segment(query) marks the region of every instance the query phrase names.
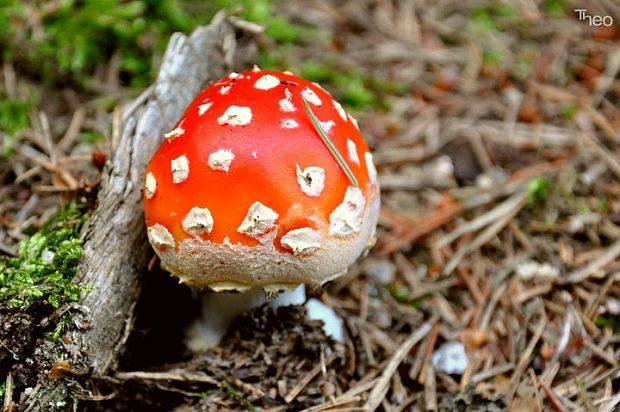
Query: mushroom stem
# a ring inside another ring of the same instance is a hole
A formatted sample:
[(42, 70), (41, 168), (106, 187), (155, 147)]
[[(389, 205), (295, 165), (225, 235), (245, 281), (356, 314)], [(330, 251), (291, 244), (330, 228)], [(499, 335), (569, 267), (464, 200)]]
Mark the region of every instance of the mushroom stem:
[(258, 287), (254, 287), (244, 292), (238, 293), (204, 292), (202, 296), (202, 317), (192, 325), (188, 333), (187, 345), (193, 352), (199, 352), (218, 345), (223, 337), (227, 332), (234, 318), (244, 312), (267, 303), (273, 308), (294, 305), (304, 305), (309, 319), (322, 320), (324, 333), (338, 341), (344, 341), (343, 320), (337, 315), (333, 309), (327, 306), (317, 299), (309, 299), (306, 303), (306, 294), (305, 285), (301, 284), (296, 288), (289, 291), (281, 292), (272, 299), (268, 298), (269, 293)]
[(228, 330), (234, 318), (244, 312), (262, 305), (268, 302), (271, 307), (275, 308), (283, 306), (304, 304), (306, 300), (305, 285), (301, 284), (293, 290), (280, 293), (270, 300), (262, 287), (253, 287), (244, 292), (238, 293), (216, 292), (202, 292), (202, 318), (195, 322), (188, 331), (187, 342), (188, 348), (196, 353), (218, 345)]

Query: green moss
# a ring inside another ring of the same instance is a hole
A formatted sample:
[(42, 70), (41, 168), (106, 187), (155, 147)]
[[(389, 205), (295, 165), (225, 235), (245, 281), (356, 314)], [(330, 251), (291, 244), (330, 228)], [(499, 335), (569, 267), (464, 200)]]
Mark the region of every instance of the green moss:
[(409, 297), (411, 292), (409, 288), (405, 286), (389, 286), (388, 289), (389, 294), (398, 302), (402, 303), (406, 303), (409, 301)]
[(565, 8), (567, 8), (567, 1), (563, 0), (548, 0), (543, 3), (543, 7), (542, 7), (544, 11), (552, 16), (560, 17), (565, 15)]
[(501, 66), (502, 62), (502, 58), (501, 54), (497, 52), (490, 49), (484, 49), (482, 55), (484, 64), (492, 66)]
[(520, 12), (514, 7), (503, 2), (495, 1), (473, 9), (470, 15), (470, 21), (474, 29), (474, 30), (491, 32), (496, 31), (507, 24), (512, 24), (517, 23), (520, 19)]
[(529, 181), (527, 185), (527, 191), (531, 202), (544, 202), (548, 198), (549, 194), (549, 181), (542, 177), (538, 177)]
[(77, 270), (77, 265), (83, 254), (82, 242), (79, 238), (79, 230), (87, 216), (77, 208), (72, 208), (58, 214), (48, 222), (35, 234), (28, 241), (21, 242), (18, 257), (0, 259), (0, 306), (25, 309), (37, 302), (45, 302), (56, 308), (66, 301), (77, 301), (80, 293), (84, 288), (72, 282)]
[(412, 292), (410, 288), (406, 286), (402, 285), (391, 285), (386, 288), (386, 292), (390, 294), (394, 300), (402, 304), (405, 304), (415, 309), (420, 309), (422, 305), (432, 295), (428, 294), (412, 299), (410, 297)]
[(594, 204), (594, 208), (597, 212), (602, 213), (610, 213), (612, 209), (610, 204), (608, 200), (605, 196), (601, 195), (600, 194), (597, 198), (593, 199)]
[(562, 116), (563, 116), (565, 120), (572, 120), (580, 109), (576, 106), (572, 105), (568, 105), (562, 109)]
[(47, 339), (53, 342), (57, 342), (64, 333), (65, 331), (69, 329), (72, 323), (72, 316), (68, 313), (64, 313), (60, 318), (56, 324), (54, 330), (46, 334)]
[(79, 135), (80, 140), (85, 143), (93, 144), (97, 142), (101, 141), (105, 139), (104, 135), (98, 132), (84, 132)]
[(486, 7), (480, 7), (473, 10), (470, 16), (470, 20), (476, 29), (486, 31), (493, 31), (497, 30), (496, 24), (490, 9)]
[(227, 382), (223, 382), (220, 387), (229, 397), (237, 402), (242, 406), (248, 410), (254, 412), (258, 412), (259, 408), (254, 405), (231, 385)]
[(594, 319), (594, 324), (600, 328), (606, 328), (612, 330), (614, 334), (620, 333), (620, 318), (611, 316), (609, 317), (600, 316)]

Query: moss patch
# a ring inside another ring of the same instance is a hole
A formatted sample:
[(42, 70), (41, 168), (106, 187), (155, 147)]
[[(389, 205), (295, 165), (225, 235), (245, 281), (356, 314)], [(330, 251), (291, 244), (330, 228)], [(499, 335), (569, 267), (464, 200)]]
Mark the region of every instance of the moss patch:
[(78, 208), (72, 208), (56, 215), (28, 240), (21, 243), (18, 256), (13, 258), (0, 259), (0, 307), (16, 308), (25, 310), (36, 302), (46, 303), (56, 308), (64, 301), (77, 301), (82, 287), (72, 282), (77, 270), (77, 264), (83, 254), (82, 242), (79, 238), (79, 230), (87, 216)]

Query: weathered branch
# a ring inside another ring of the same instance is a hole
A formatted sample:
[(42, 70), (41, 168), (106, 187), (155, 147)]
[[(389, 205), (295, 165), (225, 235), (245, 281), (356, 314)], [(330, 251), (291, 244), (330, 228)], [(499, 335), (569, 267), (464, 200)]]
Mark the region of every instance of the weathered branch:
[[(164, 133), (170, 129), (189, 103), (208, 81), (223, 76), (235, 67), (247, 66), (255, 53), (253, 43), (239, 31), (241, 26), (235, 20), (219, 19), (206, 27), (197, 28), (189, 37), (179, 33), (173, 35), (166, 50), (156, 82), (124, 112), (121, 130), (113, 139), (110, 159), (104, 172), (96, 211), (84, 229), (84, 257), (79, 267), (78, 283), (91, 288), (80, 301), (84, 316), (81, 323), (89, 325), (81, 337), (80, 350), (89, 366), (89, 373), (95, 376), (105, 374), (113, 370), (133, 322), (133, 311), (140, 293), (141, 276), (147, 264), (148, 244), (144, 224), (141, 191), (145, 166), (159, 145)], [(50, 400), (60, 394), (68, 399), (67, 391), (59, 390), (63, 380), (52, 382), (43, 377), (27, 401), (28, 410), (50, 410)]]

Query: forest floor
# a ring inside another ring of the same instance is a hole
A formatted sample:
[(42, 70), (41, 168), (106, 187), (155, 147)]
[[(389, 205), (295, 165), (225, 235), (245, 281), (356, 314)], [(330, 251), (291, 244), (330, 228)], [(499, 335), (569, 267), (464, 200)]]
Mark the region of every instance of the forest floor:
[[(286, 69), (322, 84), (355, 115), (373, 154), (380, 178), (382, 197), (377, 246), (344, 277), (313, 293), (343, 318), (347, 335), (343, 344), (328, 340), (317, 323), (306, 319), (302, 308), (257, 309), (239, 318), (222, 344), (205, 354), (193, 355), (183, 348), (183, 332), (199, 309), (191, 294), (159, 268), (155, 260), (145, 271), (143, 296), (136, 310), (136, 324), (116, 374), (97, 382), (84, 404), (93, 409), (203, 410), (344, 411), (369, 410), (517, 411), (558, 410), (612, 411), (620, 405), (620, 51), (620, 6), (611, 0), (582, 2), (590, 15), (612, 16), (613, 26), (594, 26), (578, 18), (579, 2), (550, 1), (494, 2), (451, 0), (420, 1), (360, 0), (293, 0), (274, 5), (277, 16), (303, 29), (307, 38), (282, 45), (266, 35), (260, 40), (263, 68)], [(28, 112), (28, 126), (12, 144), (12, 155), (0, 159), (0, 254), (16, 257), (19, 245), (64, 205), (78, 198), (93, 206), (100, 172), (106, 156), (113, 115), (106, 98), (128, 103), (139, 91), (122, 86), (117, 63), (113, 58), (94, 76), (87, 96), (67, 85), (44, 96), (36, 110)], [(14, 308), (0, 307), (0, 314), (7, 330), (28, 334), (28, 323), (59, 316), (46, 302), (20, 317)], [(0, 360), (3, 391), (24, 392), (31, 377), (4, 356)], [(18, 96), (24, 83), (36, 84), (32, 77), (4, 60), (1, 81), (4, 96)], [(4, 349), (33, 347), (27, 338), (0, 332)], [(169, 302), (179, 303), (180, 323), (157, 300), (163, 290), (170, 290)]]

